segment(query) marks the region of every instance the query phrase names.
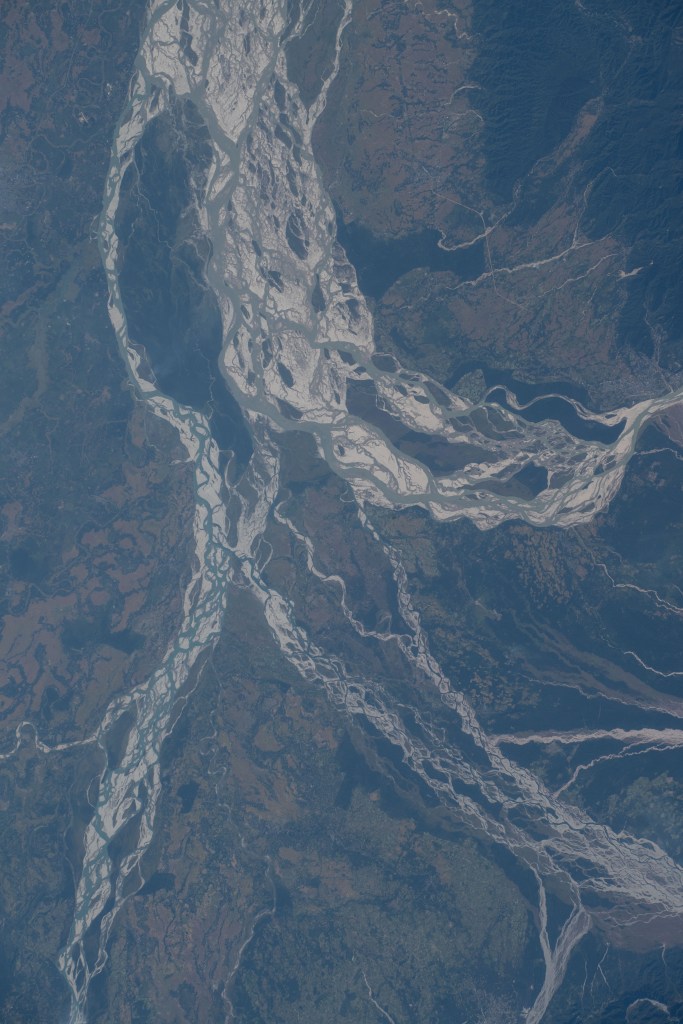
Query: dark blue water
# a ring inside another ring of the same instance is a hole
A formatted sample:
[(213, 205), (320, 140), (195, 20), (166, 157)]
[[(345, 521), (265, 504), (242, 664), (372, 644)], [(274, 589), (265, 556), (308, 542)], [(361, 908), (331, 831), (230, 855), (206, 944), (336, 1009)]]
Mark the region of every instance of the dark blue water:
[[(544, 420), (556, 420), (570, 433), (576, 438), (587, 441), (593, 441), (608, 445), (616, 441), (620, 435), (624, 424), (623, 420), (615, 426), (610, 426), (583, 419), (571, 404), (556, 396), (534, 400), (532, 404), (516, 413), (528, 422), (538, 423)], [(501, 388), (489, 393), (488, 401), (494, 402), (507, 409), (512, 409), (506, 399), (505, 391)]]
[(372, 381), (350, 381), (347, 388), (347, 407), (350, 413), (379, 428), (390, 442), (400, 451), (421, 461), (436, 477), (456, 471), (473, 462), (488, 463), (495, 461), (485, 450), (474, 445), (450, 443), (434, 438), (430, 435), (407, 429), (400, 420), (378, 406), (376, 389)]
[(520, 403), (526, 403), (545, 396), (551, 392), (579, 402), (585, 406), (589, 406), (590, 400), (587, 390), (579, 385), (566, 381), (547, 381), (539, 383), (518, 380), (511, 371), (492, 368), (480, 361), (470, 360), (460, 364), (444, 383), (446, 388), (457, 390), (457, 382), (468, 373), (479, 371), (483, 374), (487, 389), (500, 385), (505, 386), (516, 395)]
[(186, 101), (151, 121), (136, 147), (134, 161), (124, 176), (116, 225), (122, 247), (120, 283), (131, 340), (142, 348), (160, 389), (168, 396), (208, 416), (212, 433), (224, 456), (228, 450), (235, 452), (238, 468), (246, 464), (253, 446), (240, 409), (217, 368), (222, 344), (222, 320), (216, 300), (206, 282), (205, 269), (212, 251), (189, 208), (194, 194), (202, 194), (211, 157), (207, 130), (192, 104)]
[(384, 239), (375, 235), (368, 229), (355, 222), (345, 223), (337, 210), (337, 236), (356, 272), (361, 292), (368, 298), (377, 300), (402, 276), (412, 270), (422, 268), (435, 272), (451, 271), (460, 281), (473, 280), (485, 271), (485, 250), (482, 242), (462, 250), (450, 251), (439, 247), (440, 233), (433, 229), (426, 229), (418, 233), (392, 239)]
[[(572, 399), (589, 408), (590, 401), (587, 391), (580, 386), (566, 381), (550, 381), (535, 383), (517, 380), (512, 372), (492, 368), (478, 361), (471, 361), (461, 364), (445, 383), (446, 388), (457, 390), (457, 381), (470, 372), (479, 371), (483, 374), (486, 386), (491, 389), (488, 400), (496, 403), (507, 409), (511, 409), (505, 398), (504, 387), (513, 393), (520, 404), (534, 403), (517, 414), (527, 421), (536, 423), (548, 419), (558, 420), (566, 430), (579, 439), (611, 445), (619, 436), (624, 423), (611, 427), (585, 420), (579, 416), (573, 406), (563, 399)], [(551, 391), (556, 397), (547, 397)]]

